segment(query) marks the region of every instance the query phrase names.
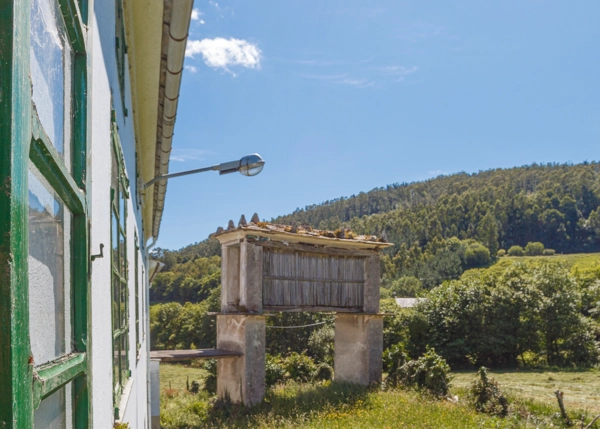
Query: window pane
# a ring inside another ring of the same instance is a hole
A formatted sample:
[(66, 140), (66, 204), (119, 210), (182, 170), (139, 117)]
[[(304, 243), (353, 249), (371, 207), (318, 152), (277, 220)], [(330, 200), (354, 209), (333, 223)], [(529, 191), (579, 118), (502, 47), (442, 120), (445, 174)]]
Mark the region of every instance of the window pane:
[(127, 291), (128, 291), (126, 283), (121, 283), (121, 322), (120, 327), (126, 327), (128, 326), (127, 317)]
[(119, 262), (118, 245), (119, 229), (118, 225), (118, 221), (113, 210), (111, 210), (112, 224), (112, 248), (113, 268), (119, 272)]
[(70, 429), (73, 427), (72, 422), (72, 391), (71, 382), (66, 385), (43, 400), (38, 408), (34, 411), (34, 425), (35, 429)]
[(122, 383), (124, 384), (125, 380), (127, 380), (128, 376), (128, 353), (129, 349), (128, 344), (128, 332), (121, 335), (121, 365)]
[(71, 289), (70, 262), (71, 240), (71, 213), (34, 166), (30, 164), (29, 175), (29, 277), (29, 309), (31, 348), (36, 366), (45, 363), (71, 351)]
[(119, 348), (120, 341), (120, 337), (118, 337), (113, 340), (113, 354), (114, 352), (113, 361), (113, 381), (115, 387), (120, 384), (120, 359), (119, 361), (120, 353), (120, 346)]
[(66, 166), (70, 170), (71, 159), (70, 148), (71, 88), (72, 64), (72, 52), (68, 40), (63, 19), (56, 0), (32, 0), (30, 17), (31, 21), (30, 48), (30, 69), (33, 92), (32, 96), (43, 128), (53, 144), (65, 162)]

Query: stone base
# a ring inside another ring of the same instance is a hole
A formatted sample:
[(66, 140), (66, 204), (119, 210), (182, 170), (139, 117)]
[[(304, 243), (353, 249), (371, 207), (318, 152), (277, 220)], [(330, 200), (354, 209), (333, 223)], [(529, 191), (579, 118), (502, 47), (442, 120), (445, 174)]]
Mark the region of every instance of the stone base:
[(380, 383), (382, 375), (383, 331), (383, 315), (375, 314), (349, 314), (337, 313), (335, 320), (335, 341), (334, 376), (336, 381), (353, 383), (367, 386), (373, 383)]
[(217, 360), (217, 394), (220, 399), (228, 398), (235, 403), (242, 403), (249, 407), (259, 403), (263, 400), (265, 393), (265, 317), (260, 315), (219, 314), (217, 318), (217, 348), (244, 353), (241, 357), (226, 358)]

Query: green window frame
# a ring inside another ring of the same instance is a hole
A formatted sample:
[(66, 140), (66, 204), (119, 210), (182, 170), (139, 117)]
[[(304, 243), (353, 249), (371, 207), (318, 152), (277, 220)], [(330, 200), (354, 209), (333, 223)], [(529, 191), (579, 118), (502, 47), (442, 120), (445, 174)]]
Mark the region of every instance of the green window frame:
[[(70, 95), (70, 144), (72, 156), (68, 167), (63, 161), (44, 130), (32, 101), (30, 73), (30, 0), (4, 2), (0, 15), (0, 92), (4, 101), (0, 105), (0, 179), (3, 189), (0, 194), (0, 312), (2, 319), (0, 326), (0, 422), (3, 428), (32, 428), (34, 424), (34, 412), (43, 400), (70, 383), (72, 387), (73, 428), (89, 428), (89, 361), (88, 357), (89, 231), (88, 222), (89, 202), (86, 190), (89, 186), (86, 169), (87, 159), (87, 55), (85, 22), (87, 14), (86, 0), (55, 0), (65, 25), (67, 41), (73, 53), (69, 87), (64, 88)], [(70, 259), (71, 291), (70, 299), (72, 351), (48, 363), (36, 366), (31, 350), (29, 303), (28, 252), (28, 174), (30, 162), (34, 165), (72, 214)]]
[(123, 111), (124, 116), (127, 117), (128, 115), (125, 102), (125, 76), (126, 69), (125, 64), (125, 60), (128, 48), (126, 42), (124, 17), (122, 0), (115, 0), (115, 45), (117, 67), (120, 92)]
[(139, 268), (139, 254), (140, 250), (138, 238), (137, 231), (134, 232), (135, 252), (134, 260), (135, 268), (134, 266), (135, 284), (135, 327), (136, 349), (136, 359), (139, 360), (140, 356), (140, 350), (141, 346), (140, 337), (140, 291)]
[(115, 118), (115, 113), (113, 109), (112, 116), (112, 159), (111, 214), (111, 226), (112, 314), (113, 352), (113, 375), (115, 418), (119, 418), (119, 410), (118, 405), (125, 386), (131, 374), (129, 367), (129, 310), (128, 306), (129, 294), (128, 284), (129, 276), (129, 265), (127, 255), (127, 201), (129, 197), (129, 181), (125, 172), (124, 159)]

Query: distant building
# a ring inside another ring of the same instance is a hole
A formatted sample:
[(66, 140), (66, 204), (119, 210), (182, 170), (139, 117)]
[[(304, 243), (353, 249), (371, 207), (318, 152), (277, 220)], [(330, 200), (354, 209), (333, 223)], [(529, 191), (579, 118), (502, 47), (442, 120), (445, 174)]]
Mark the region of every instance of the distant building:
[(411, 308), (415, 306), (420, 302), (424, 300), (423, 298), (395, 298), (396, 304), (401, 307), (404, 308)]
[(148, 259), (148, 250), (158, 237), (167, 184), (160, 181), (144, 190), (143, 184), (167, 171), (193, 0), (121, 0), (92, 2), (87, 0), (6, 0), (0, 11), (0, 428), (111, 428), (117, 422), (127, 422), (131, 429), (151, 427), (149, 388), (149, 277), (157, 266)]

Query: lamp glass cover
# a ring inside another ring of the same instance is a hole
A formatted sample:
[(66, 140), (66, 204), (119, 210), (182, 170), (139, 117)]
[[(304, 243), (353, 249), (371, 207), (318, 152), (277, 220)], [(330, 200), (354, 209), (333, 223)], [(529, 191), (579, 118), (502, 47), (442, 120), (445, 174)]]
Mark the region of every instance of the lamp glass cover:
[(240, 173), (246, 176), (255, 176), (261, 172), (264, 166), (264, 160), (257, 154), (251, 154), (253, 155), (244, 156), (240, 161), (240, 167), (239, 169)]

